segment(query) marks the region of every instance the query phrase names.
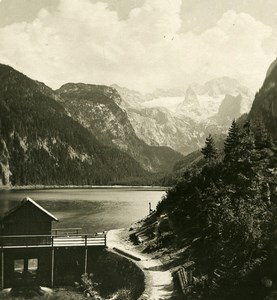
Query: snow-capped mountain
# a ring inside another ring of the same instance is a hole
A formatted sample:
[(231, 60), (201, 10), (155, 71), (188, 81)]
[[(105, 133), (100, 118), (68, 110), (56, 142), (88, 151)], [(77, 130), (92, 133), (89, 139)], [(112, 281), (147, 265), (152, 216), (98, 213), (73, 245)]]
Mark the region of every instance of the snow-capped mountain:
[(139, 93), (139, 101), (137, 101), (138, 93), (124, 88), (115, 87), (119, 93), (122, 99), (121, 107), (126, 111), (129, 119), (137, 135), (149, 145), (156, 145), (169, 146), (182, 153), (186, 154), (197, 149), (202, 145), (206, 135), (210, 133), (215, 134), (221, 134), (226, 132), (232, 120), (249, 111), (254, 97), (250, 90), (242, 85), (237, 80), (227, 77), (224, 77), (211, 80), (202, 85), (196, 84), (192, 84), (185, 89), (178, 89), (167, 92), (163, 90), (144, 96)]
[[(178, 105), (176, 109), (176, 113), (188, 116), (192, 116), (195, 120), (202, 121), (215, 121), (220, 120), (219, 125), (225, 124), (227, 127), (230, 123), (230, 120), (236, 118), (250, 110), (254, 96), (249, 89), (241, 85), (237, 80), (226, 77), (215, 79), (207, 82), (203, 85), (194, 84), (188, 87), (185, 98), (181, 105)], [(228, 119), (224, 119), (228, 116), (225, 113), (229, 108)], [(218, 115), (219, 118), (213, 118)]]

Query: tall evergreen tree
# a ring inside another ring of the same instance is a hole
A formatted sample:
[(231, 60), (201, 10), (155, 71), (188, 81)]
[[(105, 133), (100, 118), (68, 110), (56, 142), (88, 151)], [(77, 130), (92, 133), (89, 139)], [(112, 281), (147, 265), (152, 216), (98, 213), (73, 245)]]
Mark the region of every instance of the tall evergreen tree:
[(205, 145), (201, 150), (201, 152), (206, 160), (209, 162), (210, 162), (217, 157), (217, 150), (215, 146), (214, 140), (211, 134), (209, 134), (205, 141)]
[(233, 120), (231, 126), (228, 131), (228, 134), (225, 140), (224, 145), (224, 155), (225, 153), (224, 161), (229, 161), (236, 160), (238, 159), (238, 155), (237, 151), (240, 144), (240, 130), (235, 120)]

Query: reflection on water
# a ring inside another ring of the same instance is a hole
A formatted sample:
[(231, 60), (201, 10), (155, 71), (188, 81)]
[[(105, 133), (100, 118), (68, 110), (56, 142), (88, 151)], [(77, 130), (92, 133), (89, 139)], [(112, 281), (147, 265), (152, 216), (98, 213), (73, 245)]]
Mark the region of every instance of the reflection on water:
[(1, 193), (0, 209), (4, 212), (7, 208), (7, 202), (11, 207), (27, 196), (30, 197), (52, 213), (61, 221), (52, 225), (58, 228), (69, 227), (79, 227), (88, 233), (100, 232), (106, 230), (125, 227), (142, 218), (148, 214), (148, 203), (151, 202), (153, 209), (165, 193), (164, 191), (129, 189), (68, 189), (28, 190), (12, 191), (6, 194)]

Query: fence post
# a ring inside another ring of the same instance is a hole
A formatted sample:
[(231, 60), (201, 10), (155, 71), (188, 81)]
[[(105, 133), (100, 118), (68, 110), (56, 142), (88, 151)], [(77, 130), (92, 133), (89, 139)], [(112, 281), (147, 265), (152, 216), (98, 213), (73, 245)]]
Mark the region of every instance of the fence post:
[(87, 241), (87, 235), (85, 235), (85, 272), (83, 273), (87, 273), (87, 268), (88, 260), (88, 256)]
[(54, 285), (54, 261), (55, 257), (54, 244), (54, 236), (51, 236), (51, 287), (55, 286)]
[(4, 289), (4, 250), (2, 246), (1, 253), (1, 289)]

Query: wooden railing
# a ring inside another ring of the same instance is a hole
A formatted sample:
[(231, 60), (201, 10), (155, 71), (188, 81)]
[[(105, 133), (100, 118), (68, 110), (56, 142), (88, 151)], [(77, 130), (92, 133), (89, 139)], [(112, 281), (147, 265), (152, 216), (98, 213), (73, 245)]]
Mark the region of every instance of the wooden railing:
[(74, 235), (79, 235), (81, 233), (82, 229), (83, 228), (55, 228), (51, 230), (52, 235), (57, 236), (61, 236), (65, 235), (63, 236)]
[(0, 248), (24, 248), (29, 247), (27, 248), (36, 247), (76, 247), (81, 246), (85, 247), (98, 246), (106, 246), (106, 236), (105, 232), (100, 234), (84, 234), (63, 236), (55, 235), (20, 235), (0, 236)]
[(23, 247), (39, 245), (51, 245), (51, 235), (12, 235), (8, 236), (0, 236), (0, 245), (1, 247), (18, 246), (23, 246)]

